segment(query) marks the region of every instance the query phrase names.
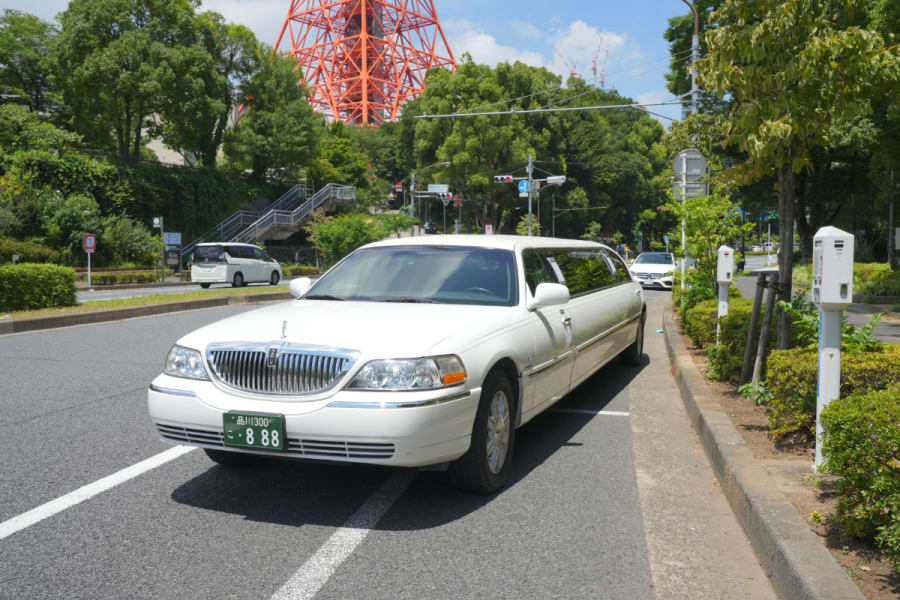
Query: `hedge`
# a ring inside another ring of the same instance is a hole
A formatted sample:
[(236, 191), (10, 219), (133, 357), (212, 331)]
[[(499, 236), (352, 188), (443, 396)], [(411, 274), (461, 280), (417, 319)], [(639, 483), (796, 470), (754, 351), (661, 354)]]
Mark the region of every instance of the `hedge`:
[(18, 255), (20, 263), (56, 263), (59, 259), (59, 253), (48, 247), (31, 239), (22, 241), (6, 237), (0, 237), (0, 263), (7, 263), (12, 262), (12, 255)]
[(0, 310), (4, 312), (76, 305), (74, 269), (50, 265), (25, 263), (27, 264), (0, 266)]
[(847, 533), (856, 537), (874, 539), (896, 572), (900, 573), (900, 388), (894, 387), (879, 392), (855, 395), (834, 401), (822, 412), (823, 436), (823, 454), (827, 458), (823, 469), (839, 476), (837, 514)]
[[(818, 373), (818, 353), (815, 346), (788, 350), (772, 350), (767, 362), (768, 386), (772, 393), (769, 416), (770, 432), (775, 438), (781, 438), (789, 434), (798, 433), (812, 440), (814, 436)], [(862, 352), (854, 354), (843, 353), (841, 360), (841, 397), (847, 397), (853, 394), (866, 393), (900, 385), (900, 345), (885, 345), (881, 352)]]
[(157, 281), (157, 274), (153, 272), (128, 272), (124, 273), (104, 273), (92, 274), (91, 281), (92, 285), (108, 285), (123, 284), (146, 283), (152, 283)]
[(320, 274), (320, 269), (314, 266), (300, 265), (293, 265), (291, 266), (283, 266), (282, 271), (285, 276), (295, 277), (304, 276), (308, 277)]
[[(691, 339), (697, 347), (703, 347), (716, 342), (716, 333), (718, 318), (718, 301), (714, 299), (701, 301), (686, 311), (683, 325), (685, 332)], [(735, 297), (732, 293), (729, 304), (729, 315), (737, 313), (745, 313), (749, 316), (753, 303), (739, 296)]]
[(856, 289), (856, 293), (865, 295), (878, 296), (900, 296), (900, 270), (879, 279), (860, 286)]

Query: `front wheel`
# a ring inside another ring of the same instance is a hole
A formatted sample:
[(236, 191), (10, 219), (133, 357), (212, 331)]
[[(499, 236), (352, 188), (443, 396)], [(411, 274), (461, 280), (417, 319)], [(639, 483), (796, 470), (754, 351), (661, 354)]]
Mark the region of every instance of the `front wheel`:
[(271, 276), (270, 279), (270, 284), (274, 286), (278, 284), (280, 280), (280, 276), (278, 272), (279, 271), (273, 271)]
[(488, 376), (484, 386), (475, 419), (470, 446), (466, 453), (450, 465), (449, 474), (453, 484), (463, 490), (483, 494), (493, 493), (503, 487), (507, 480), (511, 466), (515, 435), (514, 412), (514, 401), (511, 385), (503, 373), (496, 370)]
[(210, 283), (201, 283), (200, 286), (203, 289), (209, 289), (211, 285)]
[(251, 465), (259, 460), (257, 456), (246, 454), (204, 448), (204, 451), (211, 460), (223, 466), (230, 467), (243, 467)]

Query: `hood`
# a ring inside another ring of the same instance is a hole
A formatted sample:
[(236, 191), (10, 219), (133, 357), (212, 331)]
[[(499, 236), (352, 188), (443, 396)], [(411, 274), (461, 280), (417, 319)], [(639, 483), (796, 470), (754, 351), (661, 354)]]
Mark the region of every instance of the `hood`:
[[(429, 349), (448, 337), (463, 332), (477, 340), (485, 333), (501, 327), (512, 317), (517, 308), (438, 304), (419, 304), (296, 300), (233, 316), (196, 330), (179, 340), (179, 345), (204, 350), (209, 343), (244, 342), (281, 342), (283, 323), (287, 322), (285, 342), (305, 345), (326, 346), (359, 351), (363, 357), (410, 358), (426, 355)], [(459, 340), (464, 345), (470, 340)]]

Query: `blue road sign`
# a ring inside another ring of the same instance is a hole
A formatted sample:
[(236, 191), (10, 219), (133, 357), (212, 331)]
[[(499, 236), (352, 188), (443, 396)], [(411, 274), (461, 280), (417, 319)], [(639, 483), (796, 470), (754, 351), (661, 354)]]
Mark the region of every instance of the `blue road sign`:
[(667, 235), (665, 235), (664, 238), (664, 242), (667, 243), (670, 241), (670, 237)]
[(529, 191), (530, 185), (528, 181), (527, 180), (523, 180), (519, 182), (518, 187), (519, 192), (523, 194), (527, 194)]

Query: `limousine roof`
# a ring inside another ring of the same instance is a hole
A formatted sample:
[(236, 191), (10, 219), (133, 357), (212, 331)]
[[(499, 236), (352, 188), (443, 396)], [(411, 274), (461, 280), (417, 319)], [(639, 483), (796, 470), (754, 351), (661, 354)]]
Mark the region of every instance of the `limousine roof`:
[(367, 248), (374, 247), (399, 246), (464, 246), (513, 250), (521, 248), (591, 248), (606, 247), (601, 244), (589, 241), (558, 238), (534, 237), (511, 235), (430, 235), (388, 239), (363, 246)]

